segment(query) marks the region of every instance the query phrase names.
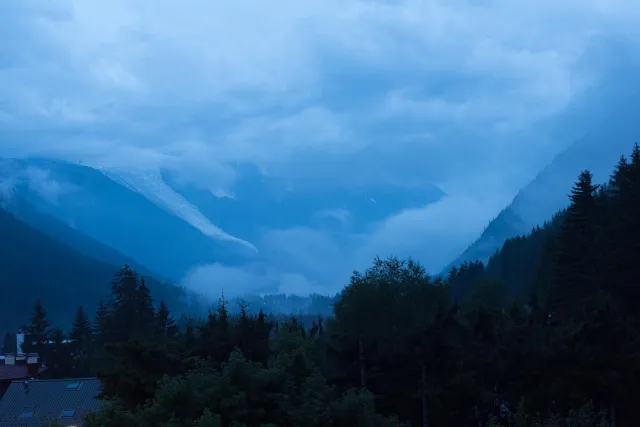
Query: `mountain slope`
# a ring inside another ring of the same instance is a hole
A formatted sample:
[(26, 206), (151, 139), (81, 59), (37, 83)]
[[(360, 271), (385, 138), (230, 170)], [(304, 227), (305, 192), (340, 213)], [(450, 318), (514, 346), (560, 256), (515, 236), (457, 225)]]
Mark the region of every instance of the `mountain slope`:
[[(233, 184), (233, 197), (217, 197), (204, 185), (181, 182), (178, 171), (151, 173), (106, 169), (102, 170), (45, 159), (7, 160), (0, 162), (0, 193), (4, 187), (5, 206), (25, 222), (88, 255), (112, 263), (122, 263), (116, 252), (136, 260), (131, 265), (144, 265), (155, 273), (174, 280), (181, 280), (191, 268), (204, 264), (219, 263), (227, 266), (264, 265), (268, 259), (269, 247), (256, 248), (253, 244), (265, 245), (265, 231), (301, 227), (321, 229), (346, 238), (355, 233), (365, 233), (386, 217), (404, 209), (423, 206), (441, 198), (445, 194), (435, 186), (413, 190), (383, 189), (374, 186), (352, 189), (348, 188), (325, 191), (294, 188), (282, 180), (264, 175), (252, 166), (240, 165), (238, 180)], [(61, 229), (61, 225), (114, 249), (111, 253)], [(52, 224), (50, 218), (54, 218), (60, 223)]]
[[(0, 330), (12, 330), (27, 322), (36, 299), (41, 299), (47, 309), (54, 324), (66, 327), (71, 323), (78, 305), (83, 305), (89, 312), (93, 312), (98, 301), (108, 296), (112, 276), (121, 266), (112, 265), (90, 258), (59, 242), (19, 220), (7, 211), (0, 209), (0, 294)], [(168, 305), (178, 311), (183, 311), (183, 290), (147, 277), (147, 284), (156, 299), (164, 299)]]
[(28, 160), (5, 160), (0, 168), (0, 180), (9, 194), (8, 198), (10, 207), (14, 195), (35, 207), (39, 213), (52, 216), (82, 233), (134, 259), (141, 264), (165, 277), (178, 280), (194, 265), (215, 262), (234, 264), (243, 259), (240, 255), (247, 250), (239, 245), (212, 239), (196, 228), (141, 194), (114, 181), (96, 169), (53, 160), (32, 159)]
[(18, 219), (36, 230), (40, 231), (57, 241), (66, 245), (87, 257), (113, 265), (120, 266), (127, 264), (129, 265), (141, 274), (150, 275), (152, 271), (138, 263), (132, 258), (82, 233), (61, 221), (51, 216), (39, 212), (33, 205), (14, 195), (10, 203), (4, 203), (4, 208)]
[(405, 209), (418, 208), (434, 202), (443, 197), (445, 193), (434, 185), (417, 188), (381, 188), (377, 186), (349, 187), (335, 188), (328, 190), (323, 188), (297, 187), (288, 182), (261, 174), (253, 165), (242, 165), (237, 168), (238, 176), (232, 188), (232, 194), (228, 196), (216, 197), (209, 190), (181, 182), (171, 171), (163, 171), (163, 178), (170, 187), (195, 206), (212, 221), (230, 233), (250, 241), (259, 241), (261, 232), (265, 229), (282, 229), (305, 226), (347, 232), (362, 233), (388, 217)]
[(452, 263), (446, 268), (445, 273), (453, 266), (459, 265), (466, 261), (482, 260), (486, 261), (502, 244), (507, 238), (529, 232), (533, 226), (541, 224), (555, 213), (568, 205), (568, 190), (572, 185), (581, 170), (588, 169), (593, 173), (595, 182), (605, 182), (622, 153), (629, 153), (633, 144), (640, 139), (640, 121), (636, 118), (640, 107), (634, 103), (627, 103), (606, 119), (596, 125), (584, 136), (576, 141), (560, 154), (514, 197), (513, 201), (490, 223), (479, 238)]

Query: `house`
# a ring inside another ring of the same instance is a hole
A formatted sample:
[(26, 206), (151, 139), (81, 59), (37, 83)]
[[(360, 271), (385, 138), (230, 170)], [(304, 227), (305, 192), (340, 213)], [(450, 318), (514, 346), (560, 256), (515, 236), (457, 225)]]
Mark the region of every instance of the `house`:
[(16, 336), (16, 341), (18, 352), (15, 354), (10, 354), (0, 355), (0, 399), (2, 397), (12, 382), (18, 380), (24, 380), (37, 378), (44, 369), (41, 364), (38, 354), (34, 353), (30, 353), (26, 354), (22, 352), (22, 345), (24, 341), (24, 335), (20, 331)]
[(13, 381), (0, 401), (0, 427), (14, 427), (43, 426), (49, 423), (55, 423), (67, 427), (81, 427), (84, 414), (100, 409), (101, 402), (97, 397), (101, 390), (100, 381), (96, 378), (79, 378), (81, 379)]

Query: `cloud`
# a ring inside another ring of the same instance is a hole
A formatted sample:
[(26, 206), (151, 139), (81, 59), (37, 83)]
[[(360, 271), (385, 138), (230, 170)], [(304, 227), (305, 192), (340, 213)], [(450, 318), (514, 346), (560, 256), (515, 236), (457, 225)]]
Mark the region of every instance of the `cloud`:
[[(403, 258), (412, 257), (421, 261), (429, 272), (436, 273), (465, 249), (471, 239), (479, 234), (490, 220), (497, 214), (500, 206), (507, 203), (509, 199), (479, 201), (464, 197), (446, 198), (422, 208), (405, 210), (382, 221), (372, 233), (364, 235), (350, 234), (329, 234), (321, 230), (308, 227), (298, 227), (279, 230), (269, 230), (264, 234), (260, 246), (269, 248), (266, 260), (270, 268), (264, 271), (254, 268), (230, 268), (215, 264), (197, 268), (188, 277), (184, 284), (198, 290), (204, 289), (201, 284), (229, 283), (229, 290), (237, 296), (248, 292), (258, 293), (265, 290), (306, 295), (313, 293), (336, 293), (347, 283), (349, 276), (354, 269), (366, 269), (375, 256), (397, 256)], [(218, 285), (214, 285), (213, 289), (219, 293)]]
[(224, 292), (225, 298), (230, 298), (241, 297), (246, 294), (255, 292), (265, 285), (265, 277), (251, 272), (244, 269), (231, 267), (220, 264), (211, 264), (207, 265), (194, 267), (186, 276), (182, 282), (185, 287), (213, 300), (217, 300)]
[(79, 188), (73, 183), (58, 179), (51, 174), (48, 170), (33, 166), (29, 166), (25, 168), (21, 167), (12, 161), (4, 161), (0, 160), (0, 201), (3, 203), (11, 200), (17, 186), (23, 185), (30, 191), (36, 194), (45, 200), (53, 204), (57, 204), (61, 196), (69, 194)]
[[(6, 156), (47, 155), (144, 177), (168, 168), (180, 179), (211, 190), (215, 194), (232, 194), (237, 164), (254, 163), (263, 173), (297, 183), (299, 188), (322, 186), (327, 189), (355, 186), (411, 188), (437, 183), (449, 196), (438, 204), (388, 217), (365, 236), (350, 234), (336, 236), (314, 226), (265, 231), (260, 244), (268, 247), (277, 272), (244, 273), (215, 266), (190, 275), (195, 287), (204, 273), (242, 283), (267, 282), (288, 289), (303, 279), (312, 284), (333, 283), (376, 252), (415, 253), (434, 269), (450, 260), (518, 190), (569, 141), (556, 132), (575, 106), (596, 93), (611, 73), (608, 67), (618, 57), (611, 45), (626, 45), (629, 61), (636, 60), (640, 35), (640, 3), (618, 0), (517, 1), (419, 0), (327, 0), (254, 2), (243, 0), (233, 2), (117, 0), (102, 2), (67, 0), (43, 2), (10, 0), (0, 3), (0, 14), (6, 18), (0, 33), (4, 48), (0, 53), (0, 153)], [(329, 206), (315, 219), (329, 215), (347, 224), (350, 216)], [(580, 121), (573, 132), (579, 134), (588, 124)]]

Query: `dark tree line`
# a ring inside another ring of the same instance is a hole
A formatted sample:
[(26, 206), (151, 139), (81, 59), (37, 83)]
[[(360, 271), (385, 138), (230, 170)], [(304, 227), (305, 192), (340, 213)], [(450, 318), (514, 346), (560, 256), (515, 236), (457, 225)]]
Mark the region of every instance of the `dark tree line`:
[(595, 185), (588, 170), (581, 173), (571, 190), (569, 207), (528, 235), (511, 239), (486, 263), (464, 263), (445, 278), (429, 276), (417, 262), (377, 258), (368, 270), (355, 273), (335, 303), (332, 316), (304, 324), (294, 317), (279, 322), (242, 304), (232, 314), (224, 297), (205, 319), (173, 318), (163, 301), (155, 307), (143, 279), (127, 266), (114, 276), (111, 298), (100, 305), (93, 320), (80, 308), (69, 334), (73, 342), (63, 345), (64, 333), (51, 329), (42, 305), (36, 305), (28, 331), (54, 376), (98, 375), (103, 384), (104, 410), (87, 417), (86, 426), (218, 426), (222, 427), (369, 426), (581, 426), (635, 426), (640, 418), (635, 403), (640, 395), (640, 266), (640, 148), (636, 145), (630, 159), (622, 158), (606, 185)]

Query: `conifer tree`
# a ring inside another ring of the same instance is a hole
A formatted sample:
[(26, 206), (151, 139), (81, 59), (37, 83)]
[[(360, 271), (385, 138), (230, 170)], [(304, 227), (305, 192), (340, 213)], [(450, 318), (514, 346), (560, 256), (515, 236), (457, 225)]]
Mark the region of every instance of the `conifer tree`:
[(47, 346), (43, 358), (47, 365), (46, 376), (53, 378), (67, 378), (72, 376), (73, 364), (69, 345), (63, 332), (60, 328), (56, 328), (52, 335), (52, 343)]
[(167, 306), (163, 300), (161, 300), (159, 306), (158, 310), (156, 313), (156, 321), (158, 325), (160, 335), (163, 339), (167, 339), (173, 337), (177, 331), (176, 326), (176, 322), (170, 314), (169, 310)]
[(103, 301), (99, 301), (97, 309), (92, 324), (91, 328), (94, 335), (98, 343), (101, 345), (106, 342), (108, 331), (108, 320), (109, 312), (107, 307)]
[(17, 351), (16, 347), (17, 345), (16, 336), (17, 335), (9, 332), (6, 332), (4, 338), (3, 342), (2, 351), (5, 354), (14, 353), (14, 355)]
[(93, 336), (90, 320), (81, 305), (76, 312), (76, 316), (72, 324), (72, 328), (69, 337), (72, 341), (71, 346), (73, 350), (74, 372), (77, 376), (85, 376), (89, 375), (89, 360), (90, 348)]
[(29, 352), (34, 351), (43, 356), (43, 354), (46, 343), (51, 335), (51, 323), (48, 318), (47, 314), (40, 300), (38, 299), (35, 304), (30, 320), (30, 324), (27, 326), (23, 352)]
[(599, 186), (592, 184), (592, 174), (588, 171), (583, 171), (571, 191), (570, 198), (571, 203), (566, 212), (556, 246), (554, 281), (551, 298), (551, 308), (553, 312), (563, 308), (568, 312), (584, 305), (586, 299), (595, 295), (599, 285), (600, 272), (598, 268), (597, 226), (595, 222), (596, 212), (598, 208), (595, 193)]
[(140, 337), (155, 329), (155, 318), (150, 293), (143, 280), (139, 280), (138, 274), (130, 266), (126, 265), (113, 276), (111, 298), (109, 309), (110, 314), (108, 318), (109, 338), (118, 342), (122, 342), (134, 337)]
[(86, 348), (91, 339), (92, 334), (92, 330), (90, 321), (82, 306), (80, 306), (76, 312), (76, 316), (72, 324), (72, 328), (70, 333), (70, 337), (76, 344), (78, 348)]

